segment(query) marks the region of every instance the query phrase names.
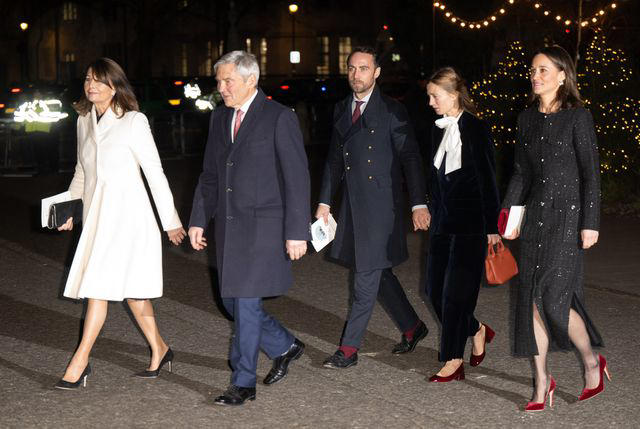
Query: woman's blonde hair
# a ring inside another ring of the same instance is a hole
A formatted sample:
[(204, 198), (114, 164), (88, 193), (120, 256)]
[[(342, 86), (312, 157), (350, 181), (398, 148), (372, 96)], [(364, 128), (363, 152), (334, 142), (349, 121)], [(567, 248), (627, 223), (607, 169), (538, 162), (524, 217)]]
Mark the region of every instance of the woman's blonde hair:
[(457, 93), (458, 97), (457, 101), (460, 108), (473, 114), (477, 114), (477, 109), (472, 100), (467, 89), (465, 81), (457, 70), (452, 67), (448, 66), (439, 69), (431, 75), (429, 82), (434, 84), (440, 87), (449, 93), (453, 94)]

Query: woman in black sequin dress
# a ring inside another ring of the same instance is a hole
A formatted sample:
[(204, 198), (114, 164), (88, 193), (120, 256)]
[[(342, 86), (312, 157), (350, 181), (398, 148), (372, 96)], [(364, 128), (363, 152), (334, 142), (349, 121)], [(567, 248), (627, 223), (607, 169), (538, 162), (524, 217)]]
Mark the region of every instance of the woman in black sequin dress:
[(561, 47), (553, 46), (542, 49), (534, 56), (531, 69), (532, 105), (519, 115), (514, 172), (502, 206), (507, 209), (514, 205), (526, 205), (526, 214), (521, 230), (505, 238), (514, 239), (520, 236), (521, 250), (519, 259), (520, 279), (517, 302), (515, 332), (515, 354), (519, 356), (533, 356), (535, 365), (535, 390), (532, 401), (524, 408), (529, 412), (543, 409), (548, 397), (552, 401), (555, 382), (547, 370), (546, 359), (550, 343), (563, 350), (571, 350), (573, 344), (579, 352), (584, 365), (585, 385), (579, 400), (588, 399), (603, 390), (602, 375), (606, 370), (606, 361), (592, 350), (594, 346), (602, 346), (602, 339), (585, 310), (583, 286), (584, 250), (597, 243), (600, 215), (600, 169), (597, 145), (592, 116), (584, 107), (577, 89), (575, 68), (569, 54)]

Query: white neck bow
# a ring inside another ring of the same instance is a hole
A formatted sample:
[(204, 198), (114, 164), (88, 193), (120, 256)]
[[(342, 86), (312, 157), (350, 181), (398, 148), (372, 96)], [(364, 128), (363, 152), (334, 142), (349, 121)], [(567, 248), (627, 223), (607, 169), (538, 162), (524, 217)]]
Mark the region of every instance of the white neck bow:
[(458, 124), (458, 120), (461, 115), (456, 116), (458, 117), (446, 116), (435, 121), (436, 126), (442, 129), (445, 129), (444, 135), (434, 158), (434, 166), (439, 169), (445, 154), (447, 155), (445, 163), (445, 174), (448, 174), (456, 170), (461, 168), (461, 149), (462, 143)]

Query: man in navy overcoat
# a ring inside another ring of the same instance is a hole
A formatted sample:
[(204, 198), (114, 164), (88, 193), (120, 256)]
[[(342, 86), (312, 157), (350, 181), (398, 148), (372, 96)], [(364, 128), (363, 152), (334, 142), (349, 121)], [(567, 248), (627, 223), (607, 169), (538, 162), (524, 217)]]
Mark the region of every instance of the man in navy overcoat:
[(217, 107), (212, 114), (202, 173), (195, 193), (190, 221), (189, 236), (193, 249), (200, 250), (206, 246), (204, 231), (211, 219), (215, 219), (215, 237), (218, 278), (224, 306), (233, 317), (235, 330), (230, 353), (230, 362), (233, 370), (230, 387), (214, 403), (222, 405), (240, 405), (255, 398), (256, 372), (259, 349), (274, 360), (273, 367), (263, 382), (271, 385), (286, 376), (290, 362), (301, 357), (305, 346), (262, 308), (262, 298), (285, 294), (292, 284), (291, 261), (301, 258), (306, 252), (309, 237), (310, 199), (310, 183), (307, 160), (299, 124), (292, 110), (267, 98), (257, 86), (259, 75), (258, 63), (253, 55), (242, 51), (233, 51), (223, 56), (214, 66), (219, 89), (226, 107)]
[(408, 257), (404, 224), (405, 210), (403, 184), (407, 186), (414, 230), (428, 228), (430, 217), (426, 204), (426, 186), (421, 157), (406, 110), (400, 103), (382, 94), (374, 82), (381, 72), (373, 48), (363, 47), (354, 50), (348, 57), (348, 78), (353, 93), (336, 105), (334, 112), (334, 126), (322, 184), (316, 218), (328, 218), (332, 198), (341, 186), (343, 193), (336, 236), (329, 255), (352, 268), (354, 281), (352, 304), (339, 349), (323, 363), (327, 368), (345, 368), (357, 364), (357, 355), (377, 298), (403, 334), (401, 342), (391, 350), (397, 354), (411, 352), (419, 341), (427, 335), (428, 329), (416, 314), (391, 268), (405, 261)]

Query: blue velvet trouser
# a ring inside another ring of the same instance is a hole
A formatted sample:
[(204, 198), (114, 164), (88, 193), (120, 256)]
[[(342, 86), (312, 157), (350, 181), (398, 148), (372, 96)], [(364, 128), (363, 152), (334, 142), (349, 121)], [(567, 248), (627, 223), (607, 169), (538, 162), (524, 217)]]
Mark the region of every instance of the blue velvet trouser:
[(442, 326), (442, 332), (440, 344), (439, 360), (444, 362), (453, 359), (463, 358), (467, 338), (476, 334), (480, 326), (474, 315), (476, 305), (484, 268), (484, 263), (488, 246), (486, 234), (457, 235), (447, 234), (435, 234), (431, 236), (427, 265), (426, 290), (437, 316)]

